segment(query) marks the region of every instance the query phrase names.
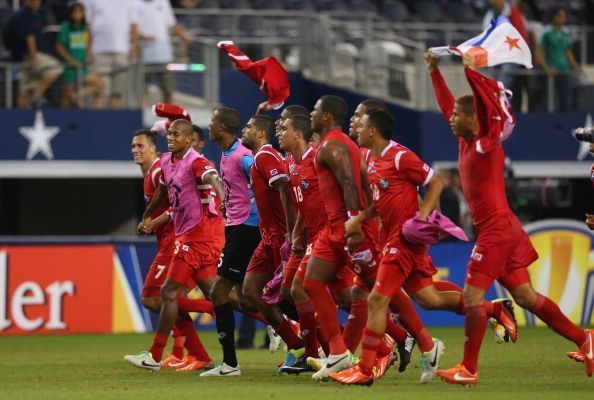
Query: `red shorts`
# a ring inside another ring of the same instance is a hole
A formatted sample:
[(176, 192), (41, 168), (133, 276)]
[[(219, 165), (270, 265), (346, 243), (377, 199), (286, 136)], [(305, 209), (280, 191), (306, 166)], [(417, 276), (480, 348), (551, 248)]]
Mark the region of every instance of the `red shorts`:
[(403, 287), (408, 294), (412, 294), (420, 290), (433, 285), (433, 277), (438, 271), (434, 265), (429, 255), (426, 255), (427, 261), (421, 264), (416, 266), (415, 270), (412, 271), (408, 278), (403, 285)]
[(277, 268), (281, 264), (280, 249), (282, 242), (279, 246), (261, 241), (255, 250), (251, 258), (247, 268), (246, 275), (257, 273), (268, 273), (273, 275)]
[(158, 253), (152, 263), (147, 274), (141, 295), (142, 298), (159, 297), (160, 295), (160, 289), (163, 284), (168, 273), (168, 268), (171, 262), (172, 254), (164, 254)]
[(299, 256), (291, 253), (289, 260), (285, 265), (283, 269), (283, 279), (281, 285), (282, 288), (290, 289), (295, 276), (303, 258), (303, 256)]
[(516, 216), (511, 213), (509, 215), (496, 217), (486, 226), (477, 229), (477, 240), (472, 252), (467, 268), (466, 284), (474, 286), (486, 291), (496, 279), (509, 290), (513, 289), (519, 285), (530, 281), (529, 275), (526, 268), (539, 257)]
[[(427, 256), (426, 252), (419, 253), (411, 251), (404, 245), (387, 244), (384, 248), (376, 280), (374, 285), (373, 290), (389, 297), (393, 297), (408, 281), (415, 271), (419, 271), (419, 277), (425, 278), (427, 273), (431, 270), (430, 264), (430, 260)], [(417, 281), (411, 281), (411, 289), (420, 283)]]
[(211, 225), (212, 231), (212, 236), (214, 243), (214, 249), (218, 256), (217, 258), (220, 258), (223, 249), (225, 245), (225, 221), (220, 217), (216, 217), (212, 218), (208, 218)]
[[(319, 233), (313, 247), (311, 256), (328, 262), (337, 267), (344, 266), (349, 266), (356, 275), (360, 276), (362, 280), (369, 283), (374, 281), (377, 274), (378, 263), (376, 262), (377, 254), (375, 243), (366, 238), (359, 248), (354, 251), (350, 254), (345, 250), (346, 242), (344, 238), (333, 232), (329, 225), (326, 225)], [(353, 255), (367, 253), (372, 261), (363, 265), (352, 262)]]
[[(338, 270), (336, 277), (333, 281), (328, 284), (328, 289), (331, 293), (335, 293), (339, 292), (344, 289), (352, 287), (355, 283), (357, 277), (349, 267), (345, 266)], [(309, 244), (298, 268), (295, 276), (302, 282), (305, 278), (306, 273), (307, 269), (307, 265), (312, 252), (313, 244)]]
[(217, 271), (217, 265), (219, 261), (217, 255), (210, 242), (185, 241), (186, 238), (183, 234), (176, 238), (174, 254), (169, 268), (167, 274), (167, 278), (180, 284), (190, 287), (194, 287), (196, 283), (201, 281), (207, 278), (215, 276)]

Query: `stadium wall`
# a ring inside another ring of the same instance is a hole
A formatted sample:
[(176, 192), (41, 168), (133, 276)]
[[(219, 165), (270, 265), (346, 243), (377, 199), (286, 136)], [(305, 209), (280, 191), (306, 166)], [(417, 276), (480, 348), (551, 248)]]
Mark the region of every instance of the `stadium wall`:
[[(156, 250), (155, 241), (145, 239), (113, 240), (102, 236), (83, 240), (79, 238), (69, 239), (0, 239), (0, 293), (0, 335), (78, 333), (122, 333), (151, 331), (156, 325), (157, 315), (144, 310), (139, 300), (143, 282)], [(592, 325), (594, 321), (594, 268), (593, 235), (583, 224), (570, 220), (545, 220), (525, 226), (540, 257), (529, 269), (535, 288), (550, 297), (572, 321), (582, 325)], [(430, 253), (439, 271), (435, 279), (443, 279), (464, 286), (465, 268), (473, 243), (445, 242), (430, 247)], [(447, 312), (418, 310), (427, 326), (457, 326), (463, 324), (463, 318)], [(521, 326), (543, 325), (531, 314), (517, 309), (517, 319)], [(210, 315), (195, 316), (198, 328), (213, 329), (214, 325)], [(486, 296), (490, 299), (505, 296), (504, 290), (496, 284)], [(198, 291), (191, 291), (189, 297), (202, 296)]]

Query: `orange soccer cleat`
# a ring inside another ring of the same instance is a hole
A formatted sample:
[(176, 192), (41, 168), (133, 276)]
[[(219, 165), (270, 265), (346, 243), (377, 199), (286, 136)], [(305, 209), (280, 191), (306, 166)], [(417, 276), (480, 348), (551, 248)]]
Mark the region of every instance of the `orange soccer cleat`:
[(181, 368), (187, 365), (187, 356), (184, 356), (184, 359), (180, 359), (175, 356), (171, 354), (165, 358), (161, 363), (161, 368), (168, 369), (176, 369)]
[(382, 357), (378, 357), (375, 362), (374, 367), (373, 379), (378, 379), (382, 377), (387, 371), (390, 367), (394, 361), (394, 357), (393, 352)]
[(500, 310), (499, 317), (496, 318), (497, 322), (504, 327), (505, 331), (509, 337), (509, 338), (514, 344), (517, 340), (517, 333), (518, 329), (517, 324), (515, 317), (512, 300), (506, 299), (497, 299), (492, 302), (495, 306), (499, 306)]
[(586, 341), (580, 347), (580, 352), (583, 357), (583, 359), (586, 369), (586, 373), (588, 377), (592, 377), (594, 370), (594, 330), (585, 330), (586, 337)]
[(177, 369), (177, 372), (187, 372), (200, 370), (205, 369), (205, 367), (212, 363), (212, 360), (199, 360), (195, 357), (191, 356), (188, 356), (187, 364), (183, 367)]
[(330, 378), (334, 380), (343, 384), (363, 385), (368, 386), (372, 386), (374, 379), (374, 374), (370, 375), (364, 374), (361, 370), (358, 365), (356, 366), (352, 366), (347, 369), (340, 372), (329, 374)]
[(574, 361), (583, 363), (584, 361), (584, 357), (581, 353), (580, 351), (569, 351), (565, 353), (569, 358), (574, 360)]
[(438, 370), (437, 375), (443, 380), (448, 383), (457, 384), (465, 386), (475, 386), (478, 382), (478, 373), (472, 374), (461, 364), (459, 364), (454, 367), (447, 370)]

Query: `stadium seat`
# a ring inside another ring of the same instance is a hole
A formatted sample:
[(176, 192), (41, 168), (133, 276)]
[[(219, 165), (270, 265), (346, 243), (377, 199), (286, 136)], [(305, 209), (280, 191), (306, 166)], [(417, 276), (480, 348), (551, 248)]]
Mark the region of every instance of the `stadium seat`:
[(442, 8), (440, 4), (436, 4), (436, 1), (426, 0), (422, 0), (414, 3), (414, 8), (416, 12), (419, 16), (421, 21), (426, 23), (442, 21), (444, 16)]
[(200, 2), (199, 7), (199, 8), (204, 9), (217, 9), (221, 8), (218, 0), (204, 0)]
[(407, 6), (402, 2), (398, 0), (390, 0), (383, 4), (381, 11), (381, 15), (386, 18), (390, 20), (395, 22), (399, 22), (403, 21), (410, 20), (411, 14)]
[(220, 0), (220, 5), (222, 8), (229, 9), (251, 9), (252, 7), (252, 3), (248, 0)]
[(277, 10), (284, 9), (284, 4), (282, 0), (253, 0), (252, 3), (254, 9), (258, 9)]
[(444, 9), (447, 16), (450, 21), (458, 23), (476, 23), (481, 21), (482, 17), (476, 14), (471, 6), (465, 3), (458, 1), (450, 1), (445, 5)]
[(359, 62), (359, 50), (354, 44), (346, 42), (338, 43), (332, 48), (330, 55), (330, 69), (332, 72), (332, 83), (341, 87), (356, 88), (358, 81), (358, 75), (357, 70)]

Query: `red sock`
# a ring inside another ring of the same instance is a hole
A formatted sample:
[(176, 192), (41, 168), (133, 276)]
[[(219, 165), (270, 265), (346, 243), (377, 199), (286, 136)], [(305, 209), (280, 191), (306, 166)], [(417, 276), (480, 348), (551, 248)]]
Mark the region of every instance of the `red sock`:
[(319, 281), (305, 278), (303, 286), (311, 299), (317, 314), (317, 320), (323, 333), (324, 337), (328, 339), (330, 350), (330, 354), (336, 355), (346, 352), (346, 347), (339, 327), (336, 306), (325, 284)]
[(162, 360), (163, 351), (167, 343), (168, 338), (168, 334), (164, 334), (157, 332), (154, 337), (153, 342), (149, 350), (153, 357), (154, 361), (159, 362)]
[(367, 375), (371, 375), (376, 358), (378, 348), (382, 342), (383, 334), (374, 331), (368, 328), (365, 328), (363, 334), (361, 355), (360, 356), (360, 360), (358, 365), (362, 372)]
[(382, 338), (382, 339), (377, 349), (377, 357), (379, 358), (393, 353), (393, 349), (392, 349), (389, 347), (388, 346), (383, 339), (383, 335)]
[(393, 297), (390, 304), (393, 310), (400, 315), (400, 321), (405, 328), (415, 339), (421, 351), (424, 352), (430, 351), (434, 346), (432, 338), (426, 330), (409, 297), (400, 290)]
[[(500, 309), (500, 303), (493, 303), (489, 301), (485, 301), (483, 304), (487, 316), (497, 318), (499, 317)], [(462, 315), (466, 314), (464, 299), (462, 295), (460, 295), (460, 298), (456, 312), (457, 314)]]
[(320, 326), (318, 324), (317, 329), (317, 335), (320, 345), (326, 356), (330, 355), (330, 347), (327, 339), (325, 338)]
[(279, 324), (272, 327), (278, 335), (282, 338), (287, 345), (288, 349), (295, 349), (299, 348), (303, 346), (302, 342), (292, 329), (291, 325), (288, 321), (283, 318), (282, 322)]
[(466, 308), (465, 332), (464, 354), (462, 363), (470, 373), (475, 374), (478, 369), (478, 361), (481, 345), (486, 331), (487, 315), (483, 304), (479, 306), (469, 307)]
[(344, 327), (343, 335), (344, 343), (351, 353), (355, 353), (363, 335), (363, 331), (367, 322), (367, 314), (368, 308), (367, 301), (363, 300), (364, 301), (356, 301), (352, 302), (349, 315), (346, 323)]
[(198, 335), (194, 325), (193, 321), (187, 313), (180, 315), (176, 324), (179, 326), (180, 330), (186, 337), (185, 345), (190, 355), (195, 357), (199, 360), (206, 361), (212, 360), (204, 347)]
[(461, 287), (451, 282), (447, 281), (435, 281), (433, 284), (438, 291), (449, 291), (460, 292), (460, 294), (463, 290)]
[(537, 299), (530, 309), (534, 314), (544, 322), (553, 330), (560, 335), (573, 342), (579, 347), (585, 342), (586, 338), (585, 332), (570, 321), (561, 311), (557, 305), (548, 298), (540, 294), (537, 294)]
[(317, 326), (314, 309), (312, 303), (309, 299), (308, 301), (295, 304), (296, 306), (301, 328), (301, 336), (305, 346), (305, 355), (309, 357), (319, 358), (318, 349), (319, 345), (317, 337)]
[(172, 330), (172, 335), (174, 339), (172, 350), (172, 354), (177, 358), (179, 359), (183, 359), (184, 353), (183, 355), (183, 350), (185, 341), (185, 337), (177, 326), (174, 326)]
[(389, 314), (387, 315), (386, 332), (398, 343), (403, 343), (406, 339), (407, 335), (407, 331), (393, 321)]
[(265, 325), (269, 325), (269, 324), (265, 317), (259, 312), (247, 312), (246, 315), (261, 322)]
[(213, 316), (214, 314), (214, 310), (213, 305), (211, 301), (206, 299), (191, 299), (183, 297), (178, 297), (178, 310), (181, 311), (188, 312), (207, 313)]

